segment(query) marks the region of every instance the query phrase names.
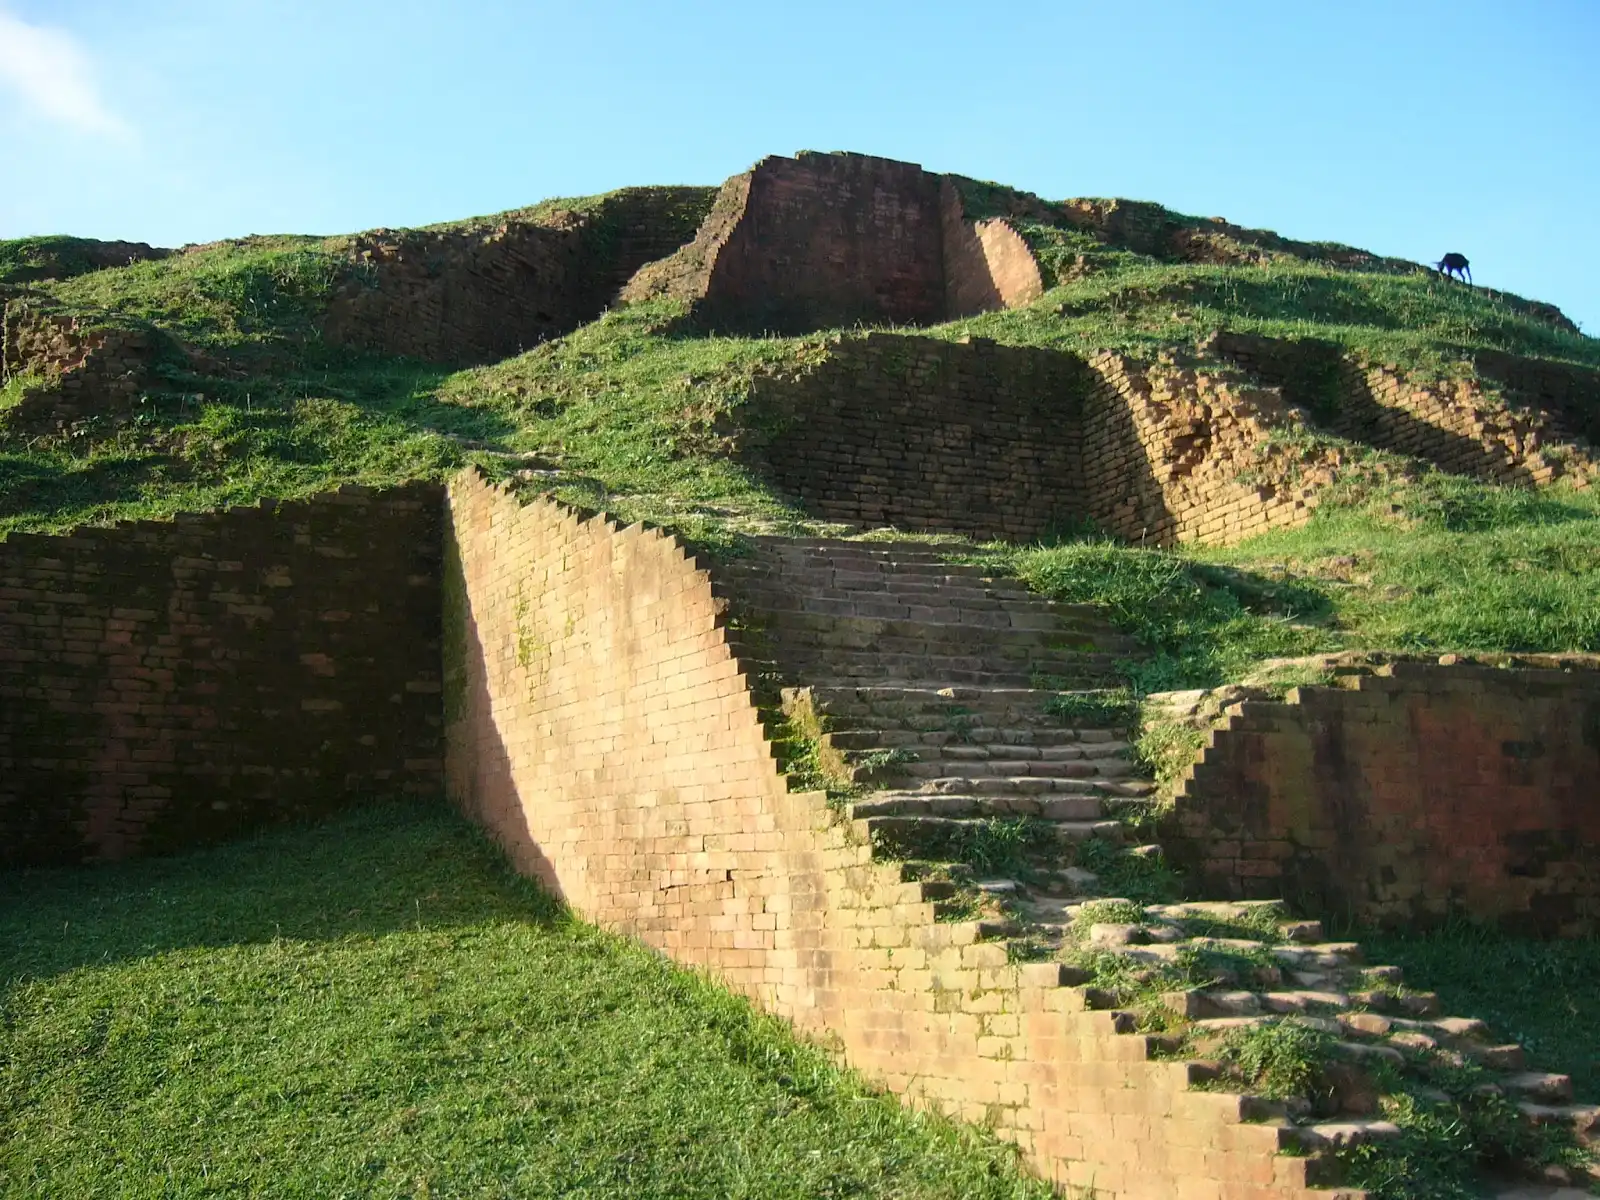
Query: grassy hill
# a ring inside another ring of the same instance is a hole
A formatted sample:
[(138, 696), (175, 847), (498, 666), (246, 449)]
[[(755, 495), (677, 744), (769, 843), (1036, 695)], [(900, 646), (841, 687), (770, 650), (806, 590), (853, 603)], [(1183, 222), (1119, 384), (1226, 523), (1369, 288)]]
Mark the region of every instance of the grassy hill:
[[(726, 453), (755, 371), (800, 371), (824, 353), (828, 333), (796, 338), (703, 337), (684, 327), (682, 308), (667, 300), (632, 305), (507, 361), (461, 370), (328, 344), (320, 326), (335, 290), (367, 268), (349, 253), (353, 238), (256, 237), (98, 271), (69, 238), (48, 256), (37, 240), (0, 244), (0, 285), (8, 300), (50, 305), (83, 321), (146, 327), (159, 339), (158, 366), (130, 422), (85, 420), (52, 436), (0, 436), (0, 530), (37, 530), (306, 494), (346, 481), (377, 485), (444, 476), (472, 460), (501, 477), (519, 475), (569, 501), (668, 526), (715, 550), (730, 551), (743, 531), (827, 531)], [(1326, 504), (1309, 526), (1224, 550), (1145, 551), (1090, 539), (1043, 550), (991, 550), (991, 560), (1069, 598), (1114, 600), (1153, 653), (1132, 675), (1141, 687), (1218, 682), (1264, 657), (1347, 648), (1454, 650), (1600, 650), (1600, 511), (1593, 496), (1561, 487), (1534, 494), (1433, 473), (1373, 494), (1356, 492)], [(1472, 356), (1490, 349), (1557, 363), (1600, 368), (1600, 341), (1581, 336), (1549, 306), (1458, 284), (1413, 265), (1181, 216), (1153, 206), (1088, 200), (1054, 207), (1007, 190), (974, 188), (973, 208), (1010, 212), (1054, 285), (1033, 305), (948, 323), (923, 332), (1088, 353), (1110, 349), (1148, 360), (1193, 349), (1216, 330), (1318, 338), (1422, 376), (1470, 375)], [(592, 197), (521, 210), (524, 216), (595, 206)], [(0, 395), (3, 405), (39, 380), (18, 377)]]
[(358, 811), (313, 830), (285, 831), (180, 859), (0, 877), (0, 1197), (392, 1197), (852, 1197), (1047, 1200), (1051, 1190), (1020, 1171), (1016, 1151), (970, 1129), (901, 1107), (741, 1000), (641, 947), (577, 921), (506, 866), (497, 849), (460, 818), (431, 807)]

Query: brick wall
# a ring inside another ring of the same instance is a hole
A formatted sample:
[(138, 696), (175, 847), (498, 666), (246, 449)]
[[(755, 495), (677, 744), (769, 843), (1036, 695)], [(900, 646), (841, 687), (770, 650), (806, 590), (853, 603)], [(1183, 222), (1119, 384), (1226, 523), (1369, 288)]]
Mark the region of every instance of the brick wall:
[(809, 510), (828, 519), (1027, 540), (1080, 519), (1085, 505), (1075, 436), (1079, 407), (1093, 378), (1079, 359), (1053, 352), (1000, 346), (982, 340), (960, 343), (897, 335), (873, 334), (831, 342), (827, 358), (805, 375), (759, 377), (751, 387), (748, 424), (759, 432), (747, 437), (740, 452), (784, 490), (800, 498)]
[(1600, 431), (1600, 373), (1497, 354), (1483, 354), (1477, 368), (1522, 402), (1514, 406), (1485, 390), (1479, 379), (1416, 381), (1394, 367), (1360, 363), (1335, 344), (1311, 339), (1279, 339), (1225, 332), (1214, 337), (1206, 347), (1282, 391), (1287, 400), (1302, 407), (1320, 429), (1378, 448), (1422, 459), (1446, 471), (1496, 482), (1542, 485), (1564, 477), (1583, 485), (1600, 476), (1593, 440)]
[[(1162, 544), (1190, 540), (1225, 542), (1307, 519), (1319, 492), (1343, 467), (1342, 451), (1306, 433), (1275, 392), (1173, 366), (1139, 364), (1109, 353), (1087, 362), (1073, 355), (1037, 349), (877, 333), (831, 341), (826, 357), (806, 372), (759, 376), (752, 385), (740, 455), (817, 515), (837, 520), (1025, 541), (1084, 522), (1129, 538)], [(1298, 437), (1274, 444), (1273, 436), (1286, 430)]]
[(931, 174), (915, 164), (860, 155), (802, 152), (793, 158), (771, 156), (726, 182), (695, 240), (667, 260), (645, 266), (623, 291), (624, 300), (669, 296), (690, 302), (694, 321), (704, 327), (749, 333), (806, 331), (863, 324), (929, 324), (957, 316), (1027, 303), (1043, 292), (1039, 267), (1027, 245), (1005, 220), (972, 221), (965, 218), (960, 190), (953, 177)]
[(525, 217), (512, 212), (495, 221), (434, 229), (372, 231), (355, 238), (351, 253), (366, 268), (331, 302), (323, 333), (332, 341), (436, 361), (467, 364), (508, 357), (596, 318), (641, 265), (666, 256), (691, 239), (711, 204), (712, 189), (691, 187), (628, 188), (611, 194), (584, 212), (553, 211)]
[(40, 375), (43, 384), (26, 390), (18, 402), (0, 411), (0, 431), (33, 434), (54, 433), (85, 417), (126, 415), (149, 384), (151, 364), (157, 349), (157, 336), (153, 331), (95, 325), (22, 300), (6, 304), (0, 326), (0, 382), (22, 373)]
[(1453, 913), (1547, 934), (1578, 935), (1600, 930), (1600, 663), (1587, 660), (1561, 668), (1402, 662), (1346, 678), (1344, 687), (1298, 688), (1284, 702), (1248, 701), (1231, 708), (1181, 787), (1163, 844), (1174, 861), (1196, 873), (1209, 894), (1241, 896), (1297, 895), (1314, 910), (1396, 925), (1426, 925)]
[(436, 792), (440, 789), (438, 634), (438, 488), (415, 485), (379, 494), (351, 488), (309, 500), (78, 531), (59, 537), (14, 534), (0, 545), (0, 865), (61, 864), (175, 849), (373, 796)]
[(897, 1091), (970, 1121), (983, 1121), (1022, 1146), (1047, 1178), (1095, 1189), (1102, 1200), (1148, 1196), (1309, 1197), (1306, 1160), (1277, 1156), (1278, 1130), (1241, 1123), (1250, 1102), (1238, 1096), (1190, 1091), (1187, 1066), (1153, 1060), (1154, 1040), (1128, 1033), (1121, 1014), (1088, 1010), (1085, 990), (1068, 987), (1059, 963), (1011, 964), (1003, 944), (980, 942), (977, 922), (936, 922), (933, 885), (904, 881), (899, 864), (875, 861), (863, 831), (836, 819), (820, 793), (790, 793), (777, 773), (740, 663), (729, 652), (709, 576), (672, 538), (538, 500), (525, 507), (469, 472), (450, 485), (445, 577), (445, 691), (448, 791), (454, 800), (495, 834), (522, 869), (539, 877), (586, 916), (638, 937), (684, 963), (702, 967), (842, 1050), (846, 1060)]

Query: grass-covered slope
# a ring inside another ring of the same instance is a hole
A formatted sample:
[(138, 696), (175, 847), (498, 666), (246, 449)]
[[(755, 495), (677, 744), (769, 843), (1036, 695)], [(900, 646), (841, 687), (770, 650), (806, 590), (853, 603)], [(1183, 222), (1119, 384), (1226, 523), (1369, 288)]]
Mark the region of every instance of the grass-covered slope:
[[(726, 547), (737, 532), (825, 530), (728, 454), (753, 372), (801, 370), (825, 352), (826, 333), (788, 340), (695, 336), (668, 300), (633, 305), (510, 360), (463, 371), (327, 345), (318, 332), (331, 295), (356, 270), (347, 239), (275, 237), (220, 243), (155, 261), (31, 283), (10, 293), (97, 320), (144, 324), (164, 332), (161, 354), (134, 421), (86, 423), (59, 436), (0, 435), (0, 529), (37, 529), (309, 493), (345, 481), (379, 484), (445, 475), (471, 460), (580, 504), (671, 526), (702, 542)], [(1561, 488), (1534, 495), (1433, 474), (1375, 495), (1352, 490), (1326, 503), (1310, 525), (1225, 550), (1144, 551), (1091, 540), (1043, 550), (993, 552), (990, 557), (1064, 597), (1112, 601), (1152, 653), (1130, 673), (1144, 687), (1221, 682), (1261, 658), (1349, 648), (1468, 650), (1600, 650), (1600, 513), (1593, 498)], [(1151, 206), (1083, 201), (1058, 206), (967, 183), (969, 209), (1008, 214), (1038, 251), (1054, 286), (1036, 303), (927, 330), (1086, 353), (1112, 348), (1143, 359), (1192, 349), (1217, 329), (1322, 339), (1425, 376), (1463, 374), (1485, 349), (1586, 367), (1600, 367), (1600, 342), (1572, 332), (1539, 305), (1458, 284), (1409, 265), (1179, 216)], [(535, 206), (524, 217), (555, 220), (595, 204), (594, 199)], [(8, 242), (0, 263), (23, 256)]]
[(508, 869), (497, 850), (453, 814), (405, 807), (358, 812), (313, 830), (283, 832), (178, 859), (0, 877), (0, 1197), (74, 1199), (231, 1196), (324, 1197), (979, 1197), (1044, 1200), (1051, 1192), (1019, 1171), (1015, 1152), (968, 1129), (905, 1109), (799, 1042), (781, 1023), (641, 947), (582, 924)]

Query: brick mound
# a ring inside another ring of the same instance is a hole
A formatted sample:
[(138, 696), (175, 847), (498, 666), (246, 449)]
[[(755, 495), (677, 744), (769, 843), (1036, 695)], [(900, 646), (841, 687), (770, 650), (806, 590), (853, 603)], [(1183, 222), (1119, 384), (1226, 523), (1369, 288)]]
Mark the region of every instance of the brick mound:
[(669, 258), (643, 268), (621, 293), (626, 302), (666, 296), (688, 302), (691, 322), (703, 328), (746, 333), (794, 333), (866, 323), (927, 325), (969, 314), (1025, 304), (1043, 294), (1042, 276), (1032, 251), (1005, 218), (969, 219), (956, 177), (931, 174), (915, 164), (861, 155), (802, 153), (793, 158), (770, 156), (723, 185), (708, 217), (691, 242)]
[[(1600, 1149), (1600, 1107), (1574, 1103), (1569, 1077), (1526, 1069), (1522, 1047), (1496, 1041), (1481, 1021), (1442, 1016), (1437, 996), (1408, 987), (1397, 968), (1366, 964), (1356, 943), (1326, 941), (1319, 921), (1293, 919), (1276, 899), (1137, 905), (1107, 896), (1099, 875), (1080, 864), (1160, 857), (1159, 845), (1134, 845), (1154, 788), (1134, 764), (1126, 728), (1076, 728), (1046, 711), (1057, 687), (1091, 685), (1126, 648), (1091, 609), (1055, 605), (916, 544), (767, 539), (715, 580), (738, 616), (730, 645), (786, 682), (781, 702), (790, 719), (819, 730), (823, 765), (869, 791), (836, 818), (923, 907), (920, 921), (903, 909), (862, 912), (853, 973), (894, 996), (888, 1010), (909, 1015), (843, 1032), (849, 1058), (895, 1088), (989, 1125), (1024, 1146), (1047, 1176), (1109, 1196), (1187, 1194), (1228, 1196), (1335, 1196), (1346, 1150), (1402, 1136), (1381, 1111), (1386, 1090), (1400, 1088), (1447, 1108), (1468, 1098), (1439, 1090), (1440, 1072), (1475, 1064), (1475, 1097), (1498, 1096), (1528, 1124), (1560, 1124)], [(1327, 1057), (1302, 1093), (1266, 1099), (1228, 1067), (1227, 1046), (1245, 1031), (1287, 1022), (1321, 1036)], [(1000, 870), (975, 853), (994, 820), (1029, 819), (1026, 845)]]
[(472, 365), (509, 357), (597, 318), (641, 265), (670, 254), (692, 237), (711, 203), (712, 189), (693, 187), (622, 188), (579, 211), (557, 208), (502, 214), (499, 218), (433, 229), (375, 230), (354, 237), (347, 252), (362, 268), (333, 300), (323, 326), (330, 341), (440, 362)]

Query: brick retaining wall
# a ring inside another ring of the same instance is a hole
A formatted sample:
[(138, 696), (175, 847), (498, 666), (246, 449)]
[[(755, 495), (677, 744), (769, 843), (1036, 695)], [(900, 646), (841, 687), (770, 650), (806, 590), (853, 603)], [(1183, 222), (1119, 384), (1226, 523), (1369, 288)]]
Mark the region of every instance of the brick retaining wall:
[(1162, 844), (1209, 894), (1242, 897), (1292, 895), (1319, 912), (1398, 926), (1427, 925), (1454, 914), (1552, 935), (1588, 934), (1600, 929), (1600, 670), (1400, 663), (1346, 679), (1347, 686), (1298, 688), (1282, 703), (1246, 701), (1218, 728), (1181, 789)]
[(440, 789), (438, 646), (438, 488), (415, 485), (378, 494), (355, 488), (309, 500), (78, 531), (59, 537), (14, 534), (0, 545), (0, 865), (62, 864), (180, 848), (374, 796), (436, 793)]

